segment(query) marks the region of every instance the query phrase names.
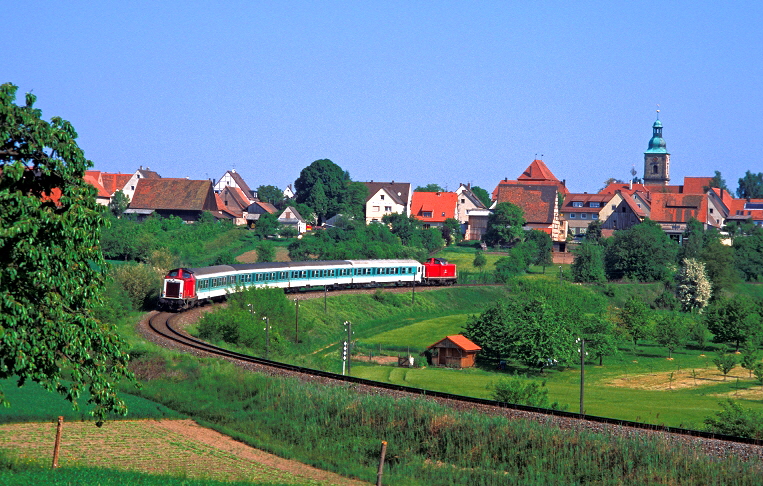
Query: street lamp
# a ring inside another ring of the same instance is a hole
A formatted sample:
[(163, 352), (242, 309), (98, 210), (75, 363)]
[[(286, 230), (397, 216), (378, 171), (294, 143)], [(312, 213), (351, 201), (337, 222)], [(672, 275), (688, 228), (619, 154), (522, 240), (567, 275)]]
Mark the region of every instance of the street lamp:
[(268, 359), (269, 353), (269, 331), (270, 327), (269, 322), (269, 317), (265, 316), (261, 318), (263, 319), (262, 320), (266, 322), (266, 326), (264, 329), (266, 332), (266, 359)]

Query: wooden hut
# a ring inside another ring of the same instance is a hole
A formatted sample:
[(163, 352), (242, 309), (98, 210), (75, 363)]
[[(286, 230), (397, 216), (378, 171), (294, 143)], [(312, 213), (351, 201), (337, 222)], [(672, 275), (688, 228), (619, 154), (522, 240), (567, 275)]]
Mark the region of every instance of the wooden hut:
[(457, 368), (464, 368), (474, 366), (477, 352), (482, 348), (462, 335), (452, 335), (444, 338), (428, 347), (427, 350), (435, 351), (435, 355), (432, 359), (432, 364), (438, 366), (445, 366)]

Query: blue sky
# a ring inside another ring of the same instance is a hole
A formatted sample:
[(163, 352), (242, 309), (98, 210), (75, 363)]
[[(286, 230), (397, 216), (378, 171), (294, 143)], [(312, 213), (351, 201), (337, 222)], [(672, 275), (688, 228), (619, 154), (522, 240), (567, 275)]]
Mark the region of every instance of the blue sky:
[(297, 2), (223, 2), (13, 2), (3, 7), (5, 22), (0, 34), (4, 49), (0, 81), (18, 84), (20, 93), (34, 91), (46, 120), (58, 115), (71, 121), (79, 133), (79, 144), (100, 171), (133, 172), (142, 164), (166, 177), (217, 178), (234, 166), (253, 188), (264, 183), (284, 187), (315, 159), (328, 158), (349, 172), (353, 180), (396, 180), (421, 185), (433, 182), (453, 190), (463, 181), (491, 190), (503, 177), (516, 178), (537, 155), (574, 192), (596, 192), (608, 177), (627, 179), (632, 165), (640, 174), (658, 103), (671, 162), (671, 182), (680, 184), (684, 176), (710, 176), (719, 169), (733, 191), (746, 170), (763, 172), (763, 2), (449, 2), (399, 1)]

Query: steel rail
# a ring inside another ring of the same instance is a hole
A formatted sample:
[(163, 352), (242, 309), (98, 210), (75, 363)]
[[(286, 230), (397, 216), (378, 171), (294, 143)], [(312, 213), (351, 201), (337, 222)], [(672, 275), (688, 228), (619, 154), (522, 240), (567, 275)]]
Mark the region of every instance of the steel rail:
[[(703, 431), (651, 424), (550, 409), (522, 405), (423, 389), (402, 385), (386, 383), (288, 364), (233, 351), (214, 345), (180, 332), (173, 327), (171, 321), (181, 314), (159, 313), (149, 318), (149, 327), (160, 336), (187, 347), (219, 356), (315, 377), (327, 378), (338, 382), (359, 384), (370, 387), (459, 402), (534, 413), (542, 415), (592, 422), (635, 429), (730, 442), (757, 445), (763, 445), (763, 440), (719, 434)], [(155, 324), (155, 320), (162, 321), (159, 325)], [(162, 325), (166, 330), (162, 331)]]

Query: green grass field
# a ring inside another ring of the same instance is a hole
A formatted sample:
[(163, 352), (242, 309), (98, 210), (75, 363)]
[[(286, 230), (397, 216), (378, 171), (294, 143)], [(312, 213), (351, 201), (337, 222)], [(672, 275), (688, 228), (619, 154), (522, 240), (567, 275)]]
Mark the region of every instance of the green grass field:
[[(0, 387), (9, 403), (10, 407), (0, 407), (0, 423), (32, 422), (43, 421), (55, 421), (58, 416), (63, 416), (66, 421), (93, 420), (89, 413), (92, 407), (86, 404), (88, 394), (84, 392), (79, 400), (79, 410), (74, 410), (71, 404), (60, 394), (48, 391), (36, 383), (28, 382), (22, 387), (18, 387), (16, 380), (10, 379), (0, 380)], [(129, 411), (127, 417), (112, 415), (108, 420), (117, 420), (121, 418), (136, 419), (184, 418), (183, 415), (160, 404), (137, 396), (121, 393), (128, 406)]]

